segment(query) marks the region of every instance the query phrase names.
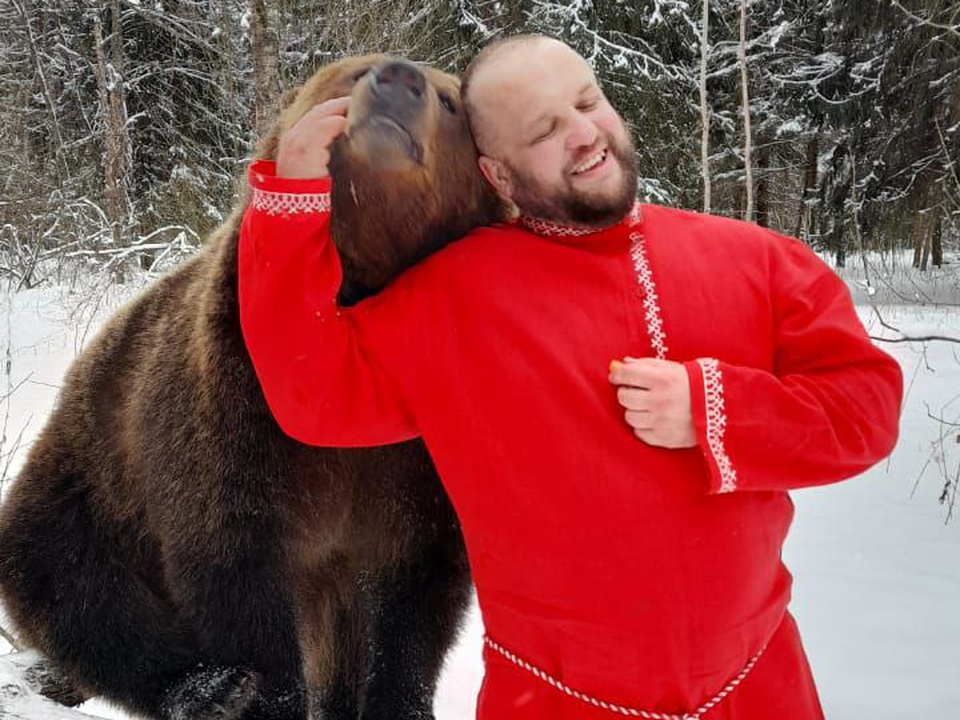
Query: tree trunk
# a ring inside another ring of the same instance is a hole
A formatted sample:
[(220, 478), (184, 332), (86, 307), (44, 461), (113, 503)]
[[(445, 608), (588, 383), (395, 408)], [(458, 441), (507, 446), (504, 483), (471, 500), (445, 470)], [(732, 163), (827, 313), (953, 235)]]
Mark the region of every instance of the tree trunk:
[(238, 85), (233, 53), (234, 44), (233, 25), (229, 0), (220, 0), (220, 18), (219, 22), (220, 28), (219, 47), (222, 54), (220, 62), (221, 66), (220, 81), (225, 86), (228, 99), (227, 106), (232, 109), (236, 107), (236, 98)]
[(920, 239), (920, 235), (917, 231), (916, 223), (915, 223), (911, 237), (911, 242), (913, 250), (912, 259), (912, 267), (916, 269), (920, 268), (920, 263), (922, 251), (922, 243)]
[(756, 193), (756, 223), (762, 227), (769, 227), (769, 180), (766, 174), (769, 172), (770, 158), (770, 151), (769, 146), (761, 144), (758, 157), (758, 164), (759, 172), (757, 180)]
[(738, 54), (741, 73), (742, 105), (744, 128), (744, 160), (745, 174), (746, 206), (745, 219), (751, 223), (754, 219), (754, 205), (752, 159), (752, 138), (748, 78), (746, 51), (746, 24), (747, 0), (741, 0), (740, 25), (740, 38)]
[(927, 271), (930, 258), (930, 235), (928, 232), (929, 218), (927, 214), (921, 214), (917, 216), (912, 232), (913, 258), (913, 267), (923, 272)]
[(817, 185), (818, 175), (819, 134), (814, 134), (807, 142), (803, 187), (801, 192), (795, 231), (793, 235), (798, 238), (802, 237), (801, 233), (808, 228), (809, 223), (808, 216), (808, 203), (811, 198), (814, 189)]
[(942, 216), (938, 213), (934, 221), (934, 226), (930, 241), (931, 249), (931, 261), (933, 265), (939, 268), (943, 266), (942, 237)]
[(701, 141), (701, 155), (703, 186), (703, 212), (707, 213), (711, 212), (711, 181), (709, 167), (709, 144), (710, 112), (707, 96), (707, 63), (709, 52), (709, 0), (702, 0), (702, 27), (701, 40), (700, 79), (699, 83), (702, 132)]
[(94, 18), (94, 40), (96, 55), (96, 74), (101, 111), (105, 127), (104, 150), (104, 190), (106, 213), (111, 225), (114, 246), (121, 245), (123, 232), (127, 221), (127, 208), (125, 187), (128, 164), (128, 143), (126, 123), (127, 118), (122, 75), (123, 55), (119, 0), (111, 0), (110, 7), (111, 21), (111, 31), (109, 46), (110, 58), (107, 58), (99, 13)]
[(269, 128), (275, 113), (275, 105), (278, 93), (277, 62), (277, 38), (271, 29), (265, 0), (250, 0), (251, 16), (251, 45), (254, 76), (255, 97), (254, 118), (254, 126), (258, 137), (263, 137)]

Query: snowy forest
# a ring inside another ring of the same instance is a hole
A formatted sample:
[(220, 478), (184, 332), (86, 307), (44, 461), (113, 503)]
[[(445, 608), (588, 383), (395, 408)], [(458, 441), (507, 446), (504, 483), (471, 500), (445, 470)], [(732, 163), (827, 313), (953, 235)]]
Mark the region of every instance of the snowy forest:
[(543, 31), (568, 41), (592, 62), (608, 94), (635, 135), (642, 179), (641, 194), (650, 201), (742, 217), (804, 239), (843, 265), (850, 252), (912, 247), (917, 268), (941, 265), (944, 248), (956, 244), (960, 229), (960, 11), (950, 0), (844, 2), (833, 0), (719, 0), (704, 4), (673, 0), (443, 0), (379, 2), (375, 0), (102, 0), (3, 0), (0, 4), (0, 85), (3, 97), (0, 144), (5, 173), (0, 211), (2, 270), (24, 288), (37, 282), (37, 260), (63, 253), (117, 266), (133, 254), (148, 267), (188, 251), (225, 217), (241, 169), (279, 94), (307, 78), (321, 64), (344, 55), (387, 51), (459, 72), (482, 44), (502, 34)]
[[(543, 32), (566, 41), (587, 58), (635, 139), (642, 200), (752, 221), (806, 241), (846, 281), (868, 334), (902, 364), (906, 389), (898, 446), (890, 458), (852, 481), (790, 494), (798, 513), (783, 555), (797, 583), (791, 610), (798, 618), (826, 713), (831, 720), (894, 720), (952, 715), (960, 704), (960, 613), (958, 490), (960, 486), (960, 2), (944, 0), (0, 0), (0, 161), (5, 169), (0, 196), (0, 339), (5, 370), (0, 378), (0, 499), (7, 491), (56, 401), (66, 369), (107, 317), (148, 283), (193, 255), (230, 213), (257, 139), (271, 125), (282, 97), (328, 62), (350, 55), (388, 52), (459, 74), (483, 45), (500, 36)], [(473, 718), (482, 671), (480, 614), (475, 605), (438, 688), (437, 720)], [(20, 646), (0, 606), (0, 718), (8, 689), (12, 718), (88, 718), (54, 706), (23, 684), (22, 668), (7, 661)], [(124, 712), (93, 699), (80, 709), (99, 718), (129, 719)]]

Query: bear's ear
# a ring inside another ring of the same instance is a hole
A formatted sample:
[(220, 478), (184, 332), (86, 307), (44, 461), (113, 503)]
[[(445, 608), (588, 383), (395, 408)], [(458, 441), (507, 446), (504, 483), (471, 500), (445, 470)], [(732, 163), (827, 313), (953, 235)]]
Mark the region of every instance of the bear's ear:
[(282, 120), (284, 115), (284, 111), (291, 106), (299, 93), (301, 87), (289, 88), (281, 94), (274, 112), (276, 119), (267, 132), (258, 142), (254, 156), (258, 159), (276, 159), (279, 137), (282, 130)]

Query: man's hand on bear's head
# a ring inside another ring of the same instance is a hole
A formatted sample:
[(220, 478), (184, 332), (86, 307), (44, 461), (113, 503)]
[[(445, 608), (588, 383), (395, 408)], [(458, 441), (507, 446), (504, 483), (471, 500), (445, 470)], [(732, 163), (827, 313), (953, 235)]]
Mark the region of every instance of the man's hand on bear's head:
[(278, 147), (276, 173), (278, 177), (295, 178), (322, 178), (329, 174), (328, 166), (330, 158), (329, 148), (332, 142), (346, 127), (350, 96), (345, 96), (331, 99), (316, 105), (280, 136)]

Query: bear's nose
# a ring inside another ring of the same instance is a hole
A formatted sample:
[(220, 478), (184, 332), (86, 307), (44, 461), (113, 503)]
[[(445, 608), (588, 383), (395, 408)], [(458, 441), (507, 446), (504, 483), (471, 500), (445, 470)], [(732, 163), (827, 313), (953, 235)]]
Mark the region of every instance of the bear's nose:
[(422, 72), (412, 64), (401, 61), (392, 61), (378, 68), (375, 73), (374, 91), (381, 96), (400, 99), (407, 95), (418, 101), (422, 101), (426, 90), (426, 81)]

